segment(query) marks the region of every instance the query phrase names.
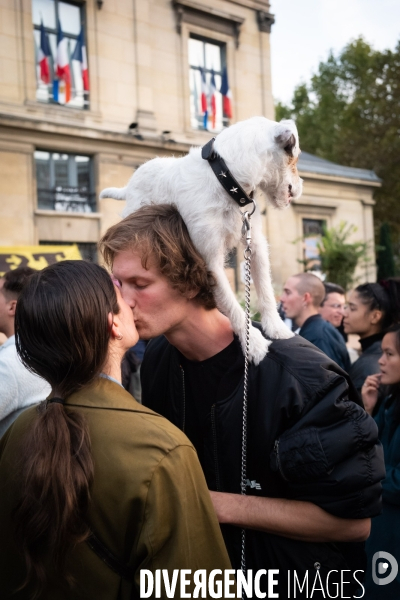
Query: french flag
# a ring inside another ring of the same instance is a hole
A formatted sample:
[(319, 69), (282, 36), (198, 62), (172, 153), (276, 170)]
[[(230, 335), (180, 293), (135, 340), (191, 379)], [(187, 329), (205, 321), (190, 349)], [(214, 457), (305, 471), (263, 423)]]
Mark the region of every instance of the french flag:
[(201, 106), (203, 114), (203, 119), (204, 129), (207, 129), (208, 111), (208, 103), (207, 99), (208, 95), (208, 85), (207, 85), (205, 72), (202, 68), (201, 71)]
[(89, 82), (88, 67), (86, 46), (83, 28), (82, 28), (78, 37), (76, 46), (74, 52), (71, 59), (80, 62), (81, 74), (82, 72), (83, 87), (84, 91), (89, 91)]
[(222, 75), (222, 80), (221, 85), (220, 92), (223, 97), (223, 111), (225, 116), (230, 119), (232, 118), (232, 106), (231, 104), (232, 96), (228, 81), (227, 70), (225, 66)]
[(56, 73), (59, 79), (54, 81), (53, 90), (53, 96), (55, 101), (59, 102), (59, 80), (63, 80), (65, 83), (65, 103), (68, 103), (71, 99), (71, 80), (67, 46), (67, 41), (63, 34), (59, 19), (57, 25), (57, 48), (56, 69)]
[(216, 94), (217, 90), (216, 87), (214, 70), (212, 68), (211, 73), (210, 86), (211, 108), (212, 124), (212, 128), (215, 129), (216, 121)]
[(43, 23), (41, 20), (40, 33), (40, 46), (38, 50), (38, 61), (40, 65), (40, 78), (45, 84), (49, 84), (50, 80), (50, 72), (48, 58), (51, 54), (48, 36), (46, 33)]

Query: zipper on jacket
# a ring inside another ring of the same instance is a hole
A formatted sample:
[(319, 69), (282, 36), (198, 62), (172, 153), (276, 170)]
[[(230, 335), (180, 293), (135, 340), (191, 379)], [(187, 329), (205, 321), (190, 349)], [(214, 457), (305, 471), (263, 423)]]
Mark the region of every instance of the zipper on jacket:
[(281, 474), (281, 475), (285, 481), (288, 481), (283, 472), (283, 470), (281, 464), (279, 452), (279, 440), (275, 440), (274, 447), (274, 452), (276, 456), (277, 463), (279, 471)]
[(180, 366), (182, 377), (182, 388), (183, 408), (182, 426), (182, 430), (185, 434), (186, 416), (186, 404), (185, 383), (185, 375), (184, 370), (180, 364)]
[(213, 439), (214, 459), (215, 471), (216, 483), (217, 491), (221, 491), (220, 479), (219, 474), (218, 458), (217, 451), (217, 437), (216, 433), (215, 410), (215, 404), (213, 404), (211, 408), (211, 415), (212, 433)]

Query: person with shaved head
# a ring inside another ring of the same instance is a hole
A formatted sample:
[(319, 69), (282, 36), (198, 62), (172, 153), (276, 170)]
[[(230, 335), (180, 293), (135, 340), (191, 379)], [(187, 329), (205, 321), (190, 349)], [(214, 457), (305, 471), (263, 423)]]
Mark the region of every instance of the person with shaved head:
[(325, 297), (325, 288), (320, 278), (311, 273), (300, 273), (291, 277), (286, 281), (281, 299), (283, 308), (287, 317), (292, 319), (299, 328), (299, 334), (320, 349), (346, 371), (350, 369), (350, 361), (348, 352), (343, 338), (333, 325), (322, 318), (319, 312), (322, 303)]

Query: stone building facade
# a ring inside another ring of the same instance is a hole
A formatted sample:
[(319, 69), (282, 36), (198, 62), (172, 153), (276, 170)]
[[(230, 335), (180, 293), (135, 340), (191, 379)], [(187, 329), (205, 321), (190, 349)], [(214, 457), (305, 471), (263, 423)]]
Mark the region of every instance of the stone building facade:
[[(260, 114), (272, 119), (274, 115), (270, 67), (270, 31), (274, 20), (268, 0), (14, 0), (1, 0), (0, 9), (0, 246), (78, 243), (83, 256), (94, 257), (96, 243), (103, 232), (120, 218), (121, 204), (113, 200), (98, 200), (99, 191), (105, 187), (125, 185), (135, 168), (155, 156), (181, 156), (193, 145), (202, 145), (225, 125)], [(299, 164), (305, 181), (303, 197), (283, 214), (265, 206), (265, 230), (270, 242), (273, 275), (278, 291), (284, 279), (298, 269), (304, 253), (304, 236), (317, 235), (322, 221), (334, 226), (344, 219), (358, 226), (356, 238), (373, 241), (372, 194), (379, 181), (372, 173), (318, 163), (318, 159), (304, 157)], [(61, 76), (55, 89), (57, 44), (64, 37), (70, 72), (70, 87)], [(210, 110), (206, 130), (201, 105), (202, 78), (208, 87), (215, 82), (216, 109)], [(84, 35), (89, 77), (89, 91), (82, 82), (81, 62), (77, 61), (77, 45)], [(223, 109), (220, 89), (225, 72), (233, 100), (231, 119)], [(49, 80), (44, 82), (40, 68), (43, 35), (51, 49), (48, 56)], [(240, 269), (238, 264), (232, 284), (240, 287)], [(374, 279), (372, 270), (359, 273), (363, 279)]]

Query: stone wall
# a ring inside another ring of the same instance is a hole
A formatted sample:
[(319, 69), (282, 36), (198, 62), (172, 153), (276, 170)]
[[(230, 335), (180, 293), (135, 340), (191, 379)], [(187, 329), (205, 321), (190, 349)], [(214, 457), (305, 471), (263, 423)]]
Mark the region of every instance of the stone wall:
[[(34, 150), (42, 150), (89, 155), (93, 158), (94, 190), (97, 195), (106, 186), (124, 186), (136, 167), (155, 156), (178, 156), (187, 152), (192, 145), (201, 145), (210, 139), (210, 132), (191, 129), (189, 107), (188, 42), (191, 33), (226, 44), (226, 60), (233, 99), (233, 122), (261, 114), (269, 118), (274, 117), (270, 67), (270, 6), (266, 0), (105, 0), (100, 11), (95, 0), (85, 1), (86, 30), (90, 83), (90, 110), (84, 110), (37, 101), (31, 0), (0, 0), (0, 245), (35, 244), (41, 241), (96, 242), (101, 234), (121, 217), (122, 203), (108, 199), (99, 201), (95, 212), (88, 215), (38, 210)], [(283, 214), (265, 206), (264, 226), (271, 248), (272, 271), (277, 293), (286, 277), (301, 268), (298, 262), (302, 255), (300, 236), (302, 214), (325, 219), (334, 226), (344, 219), (358, 226), (357, 239), (373, 240), (372, 185), (304, 174), (305, 182), (303, 198)], [(374, 278), (374, 269), (359, 273), (362, 279)], [(136, 129), (128, 130), (131, 123), (137, 123)]]

